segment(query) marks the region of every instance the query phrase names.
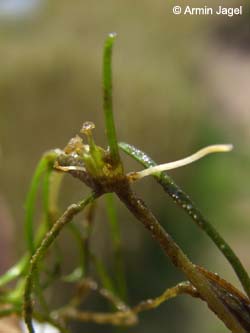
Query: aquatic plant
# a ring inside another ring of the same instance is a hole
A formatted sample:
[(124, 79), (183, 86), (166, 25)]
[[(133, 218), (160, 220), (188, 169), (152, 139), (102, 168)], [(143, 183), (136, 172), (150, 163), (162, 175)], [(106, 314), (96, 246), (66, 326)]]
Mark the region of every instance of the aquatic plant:
[[(174, 162), (158, 165), (145, 153), (128, 143), (119, 143), (117, 139), (112, 102), (112, 52), (116, 34), (110, 34), (105, 42), (103, 57), (103, 105), (108, 148), (99, 147), (95, 142), (93, 132), (95, 125), (89, 121), (84, 123), (80, 131), (87, 141), (78, 135), (71, 139), (64, 149), (56, 149), (46, 152), (41, 158), (33, 177), (26, 201), (25, 231), (27, 251), (17, 264), (0, 277), (0, 317), (16, 314), (23, 318), (30, 333), (35, 333), (34, 320), (49, 323), (61, 332), (69, 332), (68, 322), (73, 321), (91, 322), (124, 326), (137, 324), (139, 312), (156, 308), (163, 302), (184, 293), (206, 302), (208, 306), (228, 328), (232, 332), (242, 333), (250, 331), (250, 278), (235, 253), (215, 228), (203, 215), (191, 199), (170, 177), (165, 171), (192, 163), (210, 153), (225, 152), (232, 150), (232, 145), (224, 144), (208, 146), (185, 158)], [(127, 289), (122, 258), (120, 231), (113, 200), (114, 196), (118, 197), (131, 213), (149, 232), (154, 240), (161, 247), (167, 258), (186, 276), (187, 280), (165, 290), (163, 294), (155, 298), (145, 300), (134, 306), (128, 304), (126, 298)], [(207, 234), (226, 258), (238, 277), (245, 292), (243, 294), (221, 277), (193, 263), (133, 189), (133, 183), (147, 176), (153, 176), (162, 188), (187, 215), (191, 220)], [(90, 250), (89, 241), (93, 225), (95, 202), (102, 196), (106, 196), (106, 201), (111, 230), (115, 263), (116, 281), (110, 277), (103, 262)], [(64, 276), (58, 272), (56, 263), (49, 268), (43, 263), (53, 255), (57, 258), (57, 238), (64, 228), (69, 228), (79, 246), (79, 264), (70, 275)], [(90, 188), (89, 196), (78, 202), (69, 205), (61, 215), (58, 206), (58, 195), (62, 190), (62, 177), (67, 174), (73, 176)], [(44, 293), (56, 278), (73, 283), (76, 291), (72, 298), (58, 309), (51, 310)], [(111, 304), (111, 312), (81, 311), (80, 306), (90, 291), (98, 293)], [(120, 149), (137, 161), (145, 168), (141, 171), (126, 172), (120, 154)], [(36, 196), (42, 182), (43, 218), (38, 228), (35, 228), (34, 219)], [(85, 212), (84, 234), (76, 225), (71, 223), (74, 217), (82, 211)], [(89, 274), (89, 263), (94, 265), (102, 285), (99, 285)], [(16, 284), (9, 287), (9, 283), (15, 280)]]

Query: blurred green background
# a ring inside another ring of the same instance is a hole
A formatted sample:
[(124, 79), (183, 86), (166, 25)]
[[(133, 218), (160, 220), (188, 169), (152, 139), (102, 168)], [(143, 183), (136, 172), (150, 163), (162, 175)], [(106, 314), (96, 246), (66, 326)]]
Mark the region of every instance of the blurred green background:
[[(78, 133), (83, 121), (90, 120), (96, 124), (95, 137), (100, 145), (106, 146), (102, 108), (101, 67), (103, 42), (109, 32), (116, 31), (118, 35), (113, 57), (115, 115), (119, 140), (131, 143), (145, 151), (157, 161), (162, 163), (183, 157), (208, 144), (221, 143), (232, 143), (236, 146), (232, 153), (212, 156), (187, 167), (170, 172), (177, 183), (189, 194), (235, 250), (249, 271), (250, 160), (249, 155), (250, 123), (249, 75), (250, 65), (250, 46), (249, 5), (244, 1), (227, 1), (227, 7), (243, 4), (244, 15), (240, 17), (198, 16), (173, 16), (172, 11), (173, 5), (186, 5), (187, 1), (114, 1), (76, 0), (24, 1), (0, 1), (0, 215), (1, 231), (0, 235), (1, 271), (7, 268), (25, 249), (23, 233), (24, 200), (33, 170), (42, 153), (51, 148), (63, 148), (71, 137)], [(139, 300), (159, 295), (167, 286), (172, 286), (184, 278), (168, 261), (147, 233), (117, 201), (121, 225), (130, 303), (134, 304)], [(136, 189), (163, 224), (194, 261), (219, 274), (239, 287), (239, 285), (230, 267), (214, 246), (170, 200), (152, 179), (146, 179), (135, 185)], [(184, 296), (162, 305), (159, 309), (142, 314), (138, 327), (121, 330), (133, 333), (166, 332), (227, 332), (224, 327), (203, 303)], [(105, 257), (108, 265), (112, 258), (103, 202), (101, 199), (92, 246)], [(87, 192), (86, 188), (68, 175), (61, 198), (62, 208), (84, 196)], [(74, 332), (113, 332), (113, 328), (91, 325), (76, 326)], [(124, 156), (127, 171), (140, 170), (140, 166)], [(64, 240), (66, 257), (70, 260), (76, 249)], [(188, 5), (204, 6), (206, 1), (188, 1)], [(222, 2), (214, 0), (209, 4), (216, 7)], [(54, 296), (60, 301), (61, 293), (58, 289)]]

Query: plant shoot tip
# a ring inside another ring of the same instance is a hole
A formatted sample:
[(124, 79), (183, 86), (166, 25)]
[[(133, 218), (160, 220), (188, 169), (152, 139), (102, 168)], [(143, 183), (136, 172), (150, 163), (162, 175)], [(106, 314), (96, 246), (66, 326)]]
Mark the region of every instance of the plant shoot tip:
[(212, 145), (208, 146), (185, 158), (172, 162), (166, 163), (151, 167), (148, 168), (139, 172), (134, 172), (130, 174), (128, 174), (130, 180), (133, 181), (156, 173), (165, 171), (170, 170), (184, 166), (194, 162), (202, 158), (207, 155), (212, 153), (227, 152), (231, 151), (233, 149), (233, 145), (231, 144), (218, 144), (216, 145)]
[(85, 121), (87, 122), (84, 122), (82, 127), (80, 131), (80, 133), (82, 133), (88, 136), (89, 135), (91, 135), (92, 130), (95, 129), (95, 125), (94, 123), (90, 121)]
[(226, 150), (224, 151), (228, 151), (228, 152), (233, 150), (234, 149), (234, 145), (232, 144), (226, 144), (224, 145)]
[(115, 32), (111, 32), (113, 33), (109, 33), (108, 37), (111, 38), (116, 38), (118, 34)]

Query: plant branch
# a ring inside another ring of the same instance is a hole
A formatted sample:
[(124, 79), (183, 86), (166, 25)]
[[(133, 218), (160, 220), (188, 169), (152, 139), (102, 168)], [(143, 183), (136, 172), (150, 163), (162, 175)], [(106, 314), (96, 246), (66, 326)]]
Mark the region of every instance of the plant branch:
[(61, 217), (57, 220), (38, 247), (35, 252), (31, 258), (29, 272), (26, 278), (23, 303), (24, 319), (28, 329), (29, 333), (35, 333), (34, 328), (32, 322), (33, 309), (32, 294), (34, 282), (38, 265), (44, 256), (50, 246), (58, 236), (63, 227), (69, 223), (77, 213), (81, 212), (87, 205), (95, 200), (99, 196), (93, 192), (88, 198), (76, 204), (70, 205)]
[[(230, 246), (223, 238), (215, 228), (203, 215), (188, 195), (173, 181), (171, 177), (166, 174), (166, 172), (162, 173), (153, 174), (154, 177), (163, 188), (166, 193), (187, 213), (196, 224), (200, 228), (207, 234), (226, 258), (234, 270), (240, 281), (248, 297), (250, 297), (250, 279), (248, 274), (242, 264), (240, 260), (234, 252)], [(150, 157), (140, 150), (133, 146), (126, 143), (120, 143), (119, 145), (122, 150), (129, 155), (135, 159), (146, 168), (157, 165)]]
[(116, 192), (117, 195), (130, 211), (144, 226), (151, 234), (151, 235), (161, 247), (166, 255), (168, 256), (174, 265), (182, 271), (197, 290), (200, 295), (207, 303), (210, 309), (215, 312), (218, 316), (232, 332), (239, 333), (243, 333), (245, 331), (237, 320), (219, 298), (206, 278), (200, 273), (196, 267), (188, 258), (167, 232), (163, 228), (151, 212), (139, 198), (129, 189), (126, 191)]
[(164, 302), (168, 301), (169, 299), (177, 297), (178, 295), (185, 294), (191, 295), (193, 297), (199, 297), (199, 294), (195, 288), (189, 281), (185, 281), (185, 282), (178, 283), (177, 285), (171, 288), (167, 288), (161, 295), (153, 299), (148, 299), (144, 301), (142, 301), (137, 305), (132, 308), (133, 313), (140, 313), (140, 312), (149, 310), (154, 309), (161, 305)]
[(75, 308), (71, 306), (58, 311), (57, 313), (58, 317), (65, 319), (77, 320), (85, 322), (92, 322), (102, 324), (109, 324), (123, 326), (130, 326), (136, 324), (138, 320), (137, 315), (138, 313), (156, 308), (166, 301), (179, 295), (184, 294), (188, 294), (194, 297), (199, 297), (199, 295), (194, 287), (193, 287), (189, 281), (180, 283), (174, 287), (166, 289), (163, 294), (153, 299), (149, 299), (142, 301), (134, 307), (130, 308), (119, 300), (107, 290), (103, 289), (99, 289), (94, 281), (89, 281), (89, 288), (94, 290), (98, 290), (100, 294), (112, 302), (116, 307), (118, 311), (112, 313), (106, 312), (98, 312), (80, 311)]

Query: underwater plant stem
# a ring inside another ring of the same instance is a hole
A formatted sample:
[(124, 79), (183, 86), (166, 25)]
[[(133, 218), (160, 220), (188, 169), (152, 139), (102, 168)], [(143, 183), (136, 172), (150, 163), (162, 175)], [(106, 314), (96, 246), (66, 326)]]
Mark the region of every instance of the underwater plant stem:
[(103, 54), (103, 105), (105, 117), (105, 125), (107, 138), (110, 151), (111, 158), (114, 166), (119, 166), (121, 163), (116, 133), (114, 118), (113, 112), (112, 89), (112, 55), (113, 45), (116, 38), (116, 33), (112, 33), (108, 35), (108, 36), (105, 42)]
[(93, 230), (95, 216), (96, 208), (96, 202), (91, 203), (86, 209), (84, 220), (82, 224), (82, 226), (84, 229), (84, 253), (85, 259), (84, 257), (85, 263), (85, 276), (89, 276), (90, 272), (90, 261), (91, 257), (90, 248), (91, 238)]
[(0, 277), (0, 288), (4, 286), (15, 279), (20, 277), (26, 269), (28, 265), (29, 257), (26, 253), (16, 264), (9, 269), (1, 276)]
[(32, 323), (33, 309), (32, 294), (34, 282), (39, 263), (42, 259), (50, 246), (54, 241), (57, 237), (64, 226), (70, 222), (76, 214), (82, 211), (87, 205), (95, 200), (99, 196), (93, 192), (88, 198), (76, 204), (70, 205), (63, 214), (54, 224), (50, 230), (46, 235), (39, 246), (34, 253), (31, 258), (30, 263), (29, 273), (27, 275), (25, 283), (23, 305), (24, 319), (28, 329), (28, 333), (35, 333), (35, 331)]
[[(55, 160), (58, 155), (57, 152), (52, 150), (44, 154), (39, 162), (37, 166), (33, 177), (31, 183), (29, 191), (27, 195), (25, 207), (25, 236), (28, 249), (31, 255), (35, 252), (34, 234), (34, 228), (33, 223), (35, 206), (35, 202), (36, 196), (38, 189), (41, 176), (45, 173), (49, 173), (53, 166)], [(45, 197), (45, 201), (47, 200)]]
[(96, 270), (98, 276), (100, 280), (103, 287), (113, 293), (116, 291), (112, 280), (109, 275), (106, 267), (101, 258), (99, 258), (93, 254), (91, 254), (91, 258)]
[[(243, 266), (240, 260), (230, 246), (219, 233), (215, 228), (203, 215), (191, 199), (172, 179), (166, 172), (162, 172), (153, 175), (154, 177), (162, 187), (165, 192), (184, 210), (191, 218), (209, 237), (215, 244), (228, 261), (231, 266), (235, 272), (241, 284), (250, 299), (250, 278), (247, 272)], [(156, 165), (156, 163), (147, 155), (143, 152), (137, 148), (133, 146), (126, 143), (120, 143), (119, 145), (122, 150), (135, 159), (145, 167), (148, 168)]]
[(152, 213), (146, 206), (143, 201), (136, 196), (129, 188), (127, 191), (116, 192), (116, 193), (120, 199), (134, 216), (138, 219), (151, 234), (152, 238), (158, 243), (174, 265), (182, 271), (197, 290), (200, 295), (207, 303), (210, 309), (214, 311), (217, 315), (232, 332), (243, 333), (245, 331), (229, 311), (218, 297), (211, 286), (207, 279), (198, 271), (196, 267), (189, 259), (182, 250), (172, 238), (164, 229)]
[(46, 221), (47, 229), (51, 227), (52, 225), (57, 219), (59, 215), (59, 206), (58, 202), (61, 188), (62, 181), (65, 174), (63, 173), (58, 172), (53, 169), (51, 169), (46, 173), (44, 177), (43, 190), (43, 203), (44, 209), (43, 209), (45, 216)]
[(51, 226), (51, 222), (50, 205), (50, 193), (51, 185), (50, 187), (51, 178), (53, 171), (51, 167), (46, 173), (45, 171), (43, 182), (43, 210), (45, 218), (46, 228), (47, 229)]
[(102, 324), (110, 324), (115, 325), (130, 326), (136, 324), (138, 320), (137, 314), (141, 312), (156, 308), (166, 301), (179, 295), (184, 294), (188, 294), (195, 298), (200, 296), (190, 282), (186, 281), (187, 282), (182, 282), (171, 288), (166, 289), (163, 294), (155, 298), (142, 301), (136, 305), (134, 307), (130, 308), (124, 304), (116, 301), (113, 302), (114, 295), (108, 295), (109, 292), (109, 291), (100, 289), (99, 291), (106, 299), (107, 295), (109, 300), (117, 306), (118, 311), (112, 312), (113, 313), (105, 312), (92, 312), (80, 311), (72, 307), (67, 307), (58, 312), (58, 316), (64, 318), (77, 320), (85, 322), (92, 322)]
[(64, 281), (69, 282), (75, 282), (82, 279), (86, 274), (85, 267), (85, 251), (84, 240), (79, 227), (72, 223), (67, 225), (68, 229), (71, 233), (74, 238), (74, 242), (77, 247), (79, 256), (79, 265), (68, 275), (64, 277), (63, 278)]
[(175, 286), (171, 288), (167, 288), (161, 295), (155, 298), (142, 301), (131, 309), (135, 314), (152, 309), (154, 309), (161, 305), (164, 302), (168, 301), (169, 299), (177, 297), (178, 295), (185, 294), (191, 295), (191, 296), (196, 298), (200, 296), (199, 295), (197, 291), (193, 285), (188, 281), (184, 281), (186, 282), (181, 282), (179, 283)]
[(231, 151), (233, 147), (231, 144), (218, 144), (216, 145), (211, 145), (203, 148), (199, 150), (193, 154), (185, 158), (172, 162), (162, 164), (153, 166), (151, 166), (148, 168), (138, 172), (135, 172), (131, 173), (132, 179), (133, 180), (141, 179), (142, 178), (150, 175), (154, 175), (156, 173), (174, 169), (185, 166), (194, 162), (206, 156), (207, 155), (212, 153), (227, 152)]
[(64, 312), (60, 314), (64, 319), (69, 320), (75, 320), (85, 322), (92, 322), (98, 324), (110, 324), (114, 326), (128, 326), (135, 325), (137, 322), (137, 316), (130, 310), (125, 311), (109, 312), (100, 312), (84, 311), (80, 311), (74, 308), (69, 308), (64, 310)]
[(114, 200), (114, 193), (107, 193), (105, 197), (106, 199), (106, 207), (108, 218), (113, 246), (114, 254), (114, 258), (115, 272), (117, 284), (118, 294), (123, 300), (127, 300), (127, 290), (126, 283), (125, 272), (122, 253), (121, 242), (121, 235), (119, 223), (117, 217), (117, 213)]

